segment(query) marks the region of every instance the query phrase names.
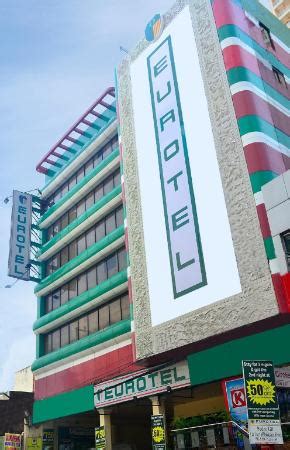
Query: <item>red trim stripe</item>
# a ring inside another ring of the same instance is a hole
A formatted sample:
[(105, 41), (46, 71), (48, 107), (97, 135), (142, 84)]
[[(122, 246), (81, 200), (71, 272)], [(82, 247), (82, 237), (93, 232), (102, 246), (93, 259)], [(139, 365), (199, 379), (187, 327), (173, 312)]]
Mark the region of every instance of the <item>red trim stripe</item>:
[(264, 204), (261, 204), (256, 206), (259, 220), (263, 238), (267, 238), (271, 236), (271, 233), (268, 218), (265, 206)]
[(283, 278), (283, 282), (280, 274), (272, 274), (272, 281), (278, 304), (280, 313), (288, 313), (290, 310), (289, 296), (290, 290), (289, 291), (290, 284), (290, 280), (288, 287)]
[(249, 174), (251, 174), (260, 171), (273, 171), (278, 174), (282, 174), (283, 173), (290, 168), (290, 158), (278, 152), (268, 145), (263, 143), (254, 143), (248, 145), (244, 147), (244, 151), (245, 157), (247, 163)]

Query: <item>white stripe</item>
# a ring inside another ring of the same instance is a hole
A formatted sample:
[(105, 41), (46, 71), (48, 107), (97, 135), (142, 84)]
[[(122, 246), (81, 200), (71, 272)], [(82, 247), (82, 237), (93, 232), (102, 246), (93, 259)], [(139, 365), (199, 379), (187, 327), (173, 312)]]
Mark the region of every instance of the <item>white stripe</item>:
[(124, 220), (124, 228), (127, 229), (128, 227), (128, 225), (127, 216)]
[(271, 273), (272, 274), (280, 273), (279, 263), (278, 258), (274, 258), (276, 259), (269, 260), (269, 265)]
[(134, 333), (135, 331), (135, 324), (134, 320), (132, 321), (131, 322), (131, 333)]
[(98, 345), (79, 353), (73, 355), (69, 357), (45, 367), (39, 369), (34, 372), (34, 376), (35, 380), (38, 380), (68, 369), (72, 367), (112, 352), (118, 349), (122, 348), (126, 346), (131, 345), (132, 341), (130, 337), (131, 333), (127, 333), (104, 343)]
[(99, 183), (106, 177), (116, 169), (120, 165), (120, 161), (118, 157), (117, 157), (106, 166), (102, 171), (97, 174), (87, 183), (72, 196), (68, 198), (65, 202), (44, 220), (38, 224), (41, 230), (47, 227), (57, 220), (61, 216), (73, 206), (79, 202), (83, 198)]
[(39, 297), (47, 294), (63, 284), (68, 281), (75, 277), (79, 274), (85, 270), (90, 268), (92, 266), (110, 253), (114, 250), (116, 250), (124, 244), (125, 238), (126, 237), (122, 236), (102, 250), (98, 252), (90, 258), (85, 261), (74, 269), (70, 271), (58, 279), (36, 293), (37, 297)]
[(131, 275), (131, 270), (129, 265), (127, 268), (127, 275), (128, 279), (129, 279)]
[(264, 201), (262, 191), (260, 191), (254, 194), (254, 195), (256, 206), (263, 204), (264, 204)]
[(126, 282), (120, 285), (104, 294), (95, 298), (86, 304), (76, 309), (45, 325), (41, 327), (34, 331), (35, 335), (46, 333), (51, 330), (64, 324), (78, 316), (91, 310), (118, 295), (120, 295), (125, 292), (128, 288), (128, 282)]
[(44, 199), (48, 197), (49, 195), (55, 191), (76, 171), (98, 150), (108, 141), (116, 134), (117, 128), (117, 122), (116, 120), (105, 130), (84, 150), (75, 159), (75, 160), (70, 163), (47, 187), (43, 188), (42, 193), (42, 198)]
[(109, 202), (107, 203), (101, 208), (89, 217), (87, 219), (57, 242), (45, 252), (44, 252), (38, 257), (38, 261), (43, 261), (47, 259), (67, 245), (73, 240), (77, 238), (81, 234), (83, 233), (95, 224), (100, 220), (112, 210), (122, 203), (122, 197), (120, 193), (119, 195), (114, 198)]
[(290, 117), (290, 113), (289, 109), (274, 99), (263, 91), (261, 90), (253, 84), (247, 81), (242, 81), (234, 84), (230, 86), (230, 89), (233, 96), (237, 93), (245, 91), (249, 91), (254, 93), (264, 100), (269, 103), (283, 113), (288, 117)]
[(286, 155), (286, 156), (290, 156), (290, 149), (289, 149), (285, 146), (279, 143), (275, 140), (271, 138), (264, 133), (260, 132), (251, 132), (242, 136), (241, 138), (244, 146), (255, 143), (259, 142), (264, 143), (270, 146), (275, 150)]

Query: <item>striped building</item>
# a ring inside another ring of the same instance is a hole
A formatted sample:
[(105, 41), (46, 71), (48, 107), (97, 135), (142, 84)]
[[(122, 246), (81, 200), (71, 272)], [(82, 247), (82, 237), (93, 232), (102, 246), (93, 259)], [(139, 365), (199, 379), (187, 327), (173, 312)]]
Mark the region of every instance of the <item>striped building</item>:
[[(240, 359), (247, 348), (256, 349), (261, 359), (272, 359), (276, 365), (290, 365), (290, 356), (280, 343), (290, 338), (290, 264), (285, 255), (289, 249), (290, 216), (283, 221), (275, 209), (280, 202), (273, 203), (271, 183), (283, 185), (286, 193), (283, 200), (287, 217), (290, 183), (290, 139), (289, 135), (290, 67), (289, 49), (290, 38), (288, 29), (256, 0), (211, 0), (212, 11), (233, 104), (273, 285), (280, 313), (271, 320), (189, 346), (179, 348), (157, 358), (137, 360), (135, 348), (135, 327), (129, 256), (130, 241), (127, 230), (125, 179), (122, 157), (126, 150), (121, 139), (117, 113), (116, 88), (107, 89), (45, 156), (37, 166), (37, 170), (45, 175), (45, 185), (42, 191), (43, 214), (39, 223), (42, 234), (42, 245), (37, 256), (42, 268), (42, 280), (35, 288), (38, 304), (38, 315), (33, 327), (36, 337), (36, 358), (32, 366), (35, 382), (35, 400), (32, 426), (26, 431), (28, 436), (42, 436), (45, 445), (63, 450), (68, 447), (72, 450), (95, 447), (93, 429), (99, 426), (105, 426), (108, 450), (120, 443), (130, 449), (144, 449), (151, 445), (150, 428), (150, 414), (166, 414), (169, 423), (176, 417), (186, 417), (220, 411), (226, 408), (220, 381), (240, 374)], [(142, 404), (137, 405), (138, 395), (134, 395), (134, 380), (145, 379), (145, 374), (157, 381), (159, 375), (168, 395), (176, 388), (186, 390), (186, 397), (174, 398), (167, 409), (157, 396), (165, 389), (149, 389)], [(107, 401), (96, 412), (94, 386), (106, 386), (120, 387), (120, 391), (106, 391)], [(124, 406), (121, 400), (106, 408), (113, 396), (122, 398), (121, 386), (127, 378), (131, 381), (131, 399)], [(165, 365), (182, 358), (178, 366)], [(259, 352), (262, 343), (270, 352)], [(53, 440), (44, 441), (53, 429)], [(229, 350), (236, 356), (224, 359)], [(194, 388), (197, 396), (187, 394)]]

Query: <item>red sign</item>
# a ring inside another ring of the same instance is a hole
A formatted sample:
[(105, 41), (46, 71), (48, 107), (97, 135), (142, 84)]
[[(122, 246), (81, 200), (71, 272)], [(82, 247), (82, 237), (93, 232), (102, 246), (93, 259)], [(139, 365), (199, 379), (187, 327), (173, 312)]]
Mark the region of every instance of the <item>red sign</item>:
[(233, 408), (236, 408), (246, 406), (245, 392), (244, 389), (234, 389), (229, 392), (231, 392), (231, 396)]

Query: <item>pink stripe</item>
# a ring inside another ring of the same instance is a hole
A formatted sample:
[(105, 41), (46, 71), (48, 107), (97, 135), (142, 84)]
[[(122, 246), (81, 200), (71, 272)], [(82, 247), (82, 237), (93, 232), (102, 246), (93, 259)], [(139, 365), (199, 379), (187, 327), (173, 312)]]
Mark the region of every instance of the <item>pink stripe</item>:
[(271, 236), (271, 233), (268, 220), (266, 209), (264, 204), (261, 204), (256, 206), (261, 229), (263, 238), (267, 238)]
[(248, 168), (249, 174), (254, 173), (258, 171), (264, 171), (269, 170), (279, 174), (283, 173), (290, 168), (290, 160), (287, 156), (280, 153), (268, 145), (261, 143), (254, 143), (248, 145), (244, 147), (244, 152)]

